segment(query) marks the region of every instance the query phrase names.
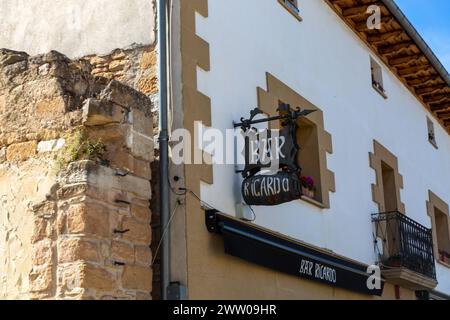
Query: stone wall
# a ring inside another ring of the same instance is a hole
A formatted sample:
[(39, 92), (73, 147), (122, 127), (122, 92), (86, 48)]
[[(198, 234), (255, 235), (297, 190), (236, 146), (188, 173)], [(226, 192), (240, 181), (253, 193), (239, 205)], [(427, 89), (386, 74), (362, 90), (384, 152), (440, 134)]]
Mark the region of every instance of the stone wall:
[(152, 234), (150, 226), (151, 174), (150, 165), (154, 157), (152, 102), (148, 96), (110, 77), (92, 76), (94, 68), (87, 60), (72, 61), (57, 52), (31, 57), (26, 54), (2, 49), (0, 56), (0, 299), (151, 299), (152, 280), (150, 243)]
[(114, 79), (130, 87), (147, 95), (152, 101), (152, 113), (154, 125), (154, 136), (158, 135), (158, 91), (157, 64), (157, 55), (155, 46), (143, 46), (130, 49), (117, 49), (106, 55), (89, 55), (82, 58), (81, 61), (87, 61), (91, 66), (91, 74), (102, 79), (106, 82)]

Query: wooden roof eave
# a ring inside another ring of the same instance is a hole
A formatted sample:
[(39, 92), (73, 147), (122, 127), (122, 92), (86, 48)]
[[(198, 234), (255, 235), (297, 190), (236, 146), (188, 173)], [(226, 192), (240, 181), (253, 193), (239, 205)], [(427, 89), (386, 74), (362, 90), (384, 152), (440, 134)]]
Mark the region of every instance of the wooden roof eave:
[[(430, 48), (427, 53), (423, 51), (424, 44), (410, 36), (410, 31), (397, 18), (399, 14), (394, 15), (386, 5), (391, 0), (325, 0), (329, 5), (360, 38), (383, 62), (390, 70), (408, 89), (428, 111), (432, 113), (436, 119), (450, 135), (450, 123), (440, 115), (437, 111), (450, 108), (450, 87), (447, 73), (443, 76), (443, 67), (436, 67), (436, 59), (433, 53), (430, 58)], [(368, 20), (367, 7), (376, 4), (382, 9), (382, 26), (380, 30), (371, 30), (363, 27), (363, 22)]]

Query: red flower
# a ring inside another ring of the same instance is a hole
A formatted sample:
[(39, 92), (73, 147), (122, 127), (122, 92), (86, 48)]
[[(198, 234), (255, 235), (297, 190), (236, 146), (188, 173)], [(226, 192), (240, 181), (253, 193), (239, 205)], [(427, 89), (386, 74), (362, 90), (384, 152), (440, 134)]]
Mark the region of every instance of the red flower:
[(312, 177), (308, 176), (302, 176), (301, 178), (301, 182), (302, 186), (311, 190), (313, 190), (315, 185), (314, 179)]

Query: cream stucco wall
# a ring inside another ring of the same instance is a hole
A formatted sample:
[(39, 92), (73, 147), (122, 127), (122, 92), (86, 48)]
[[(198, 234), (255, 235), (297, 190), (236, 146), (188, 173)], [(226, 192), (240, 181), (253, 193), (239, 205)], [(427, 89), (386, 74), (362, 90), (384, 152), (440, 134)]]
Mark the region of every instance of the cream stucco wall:
[[(435, 122), (439, 150), (435, 149), (428, 141), (426, 116), (431, 116), (417, 100), (387, 68), (383, 67), (384, 83), (389, 99), (382, 98), (371, 86), (370, 67), (371, 52), (327, 5), (323, 0), (299, 0), (303, 22), (299, 22), (275, 0), (209, 0), (209, 14), (207, 18), (197, 15), (197, 34), (210, 44), (211, 71), (197, 69), (199, 91), (211, 98), (213, 127), (220, 129), (232, 128), (232, 123), (257, 106), (256, 87), (266, 88), (266, 72), (270, 73), (324, 111), (325, 128), (333, 137), (333, 154), (328, 156), (328, 168), (336, 174), (336, 193), (331, 194), (331, 208), (324, 210), (301, 201), (293, 202), (277, 207), (255, 207), (257, 224), (370, 265), (377, 261), (373, 246), (371, 214), (379, 211), (372, 199), (371, 184), (375, 182), (375, 173), (369, 166), (369, 152), (373, 152), (373, 139), (377, 140), (398, 157), (400, 174), (405, 178), (401, 198), (406, 206), (406, 215), (431, 228), (426, 208), (429, 188), (450, 204), (450, 190), (447, 185), (450, 180), (450, 136)], [(234, 166), (214, 165), (214, 185), (202, 185), (201, 198), (219, 210), (231, 214), (235, 212), (238, 176), (234, 171)], [(450, 269), (437, 265), (439, 291), (450, 294)]]
[(128, 47), (134, 44), (141, 45), (152, 45), (155, 40), (155, 12), (153, 0), (55, 0), (51, 1), (43, 0), (1, 0), (0, 5), (0, 48), (6, 48), (14, 50), (25, 51), (32, 55), (55, 50), (63, 53), (71, 58), (92, 54), (108, 54), (112, 49)]

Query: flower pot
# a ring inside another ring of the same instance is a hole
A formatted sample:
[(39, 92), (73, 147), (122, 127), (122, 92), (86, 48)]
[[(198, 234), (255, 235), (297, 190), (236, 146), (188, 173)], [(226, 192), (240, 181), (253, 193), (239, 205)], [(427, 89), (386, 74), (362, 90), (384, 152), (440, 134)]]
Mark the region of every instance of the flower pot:
[(313, 199), (314, 199), (315, 195), (315, 194), (314, 190), (311, 190), (305, 187), (302, 187), (302, 194), (307, 197)]

